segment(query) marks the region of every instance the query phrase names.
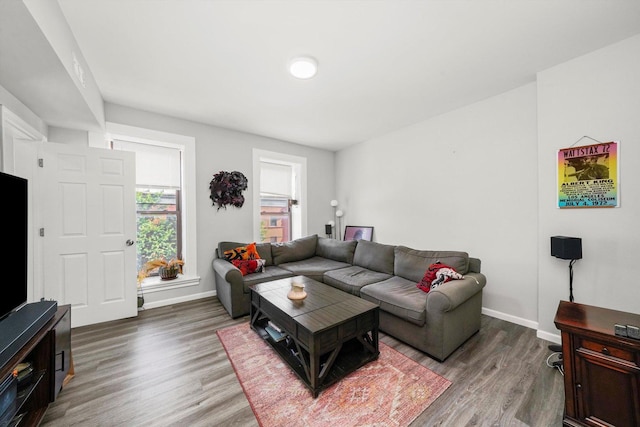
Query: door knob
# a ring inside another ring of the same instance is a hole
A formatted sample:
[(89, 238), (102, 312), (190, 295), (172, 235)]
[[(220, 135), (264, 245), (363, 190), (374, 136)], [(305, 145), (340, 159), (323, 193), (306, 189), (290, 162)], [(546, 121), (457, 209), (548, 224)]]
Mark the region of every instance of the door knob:
[(134, 240), (129, 239), (126, 241), (126, 245), (128, 246), (132, 246), (135, 242)]

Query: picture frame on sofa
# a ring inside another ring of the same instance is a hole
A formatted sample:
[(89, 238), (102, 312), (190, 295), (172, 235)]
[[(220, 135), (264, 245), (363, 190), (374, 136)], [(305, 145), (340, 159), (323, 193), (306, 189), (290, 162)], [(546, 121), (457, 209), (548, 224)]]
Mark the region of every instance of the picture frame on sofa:
[(373, 230), (373, 226), (351, 226), (347, 225), (345, 228), (344, 239), (345, 241), (354, 240), (361, 240), (372, 241)]

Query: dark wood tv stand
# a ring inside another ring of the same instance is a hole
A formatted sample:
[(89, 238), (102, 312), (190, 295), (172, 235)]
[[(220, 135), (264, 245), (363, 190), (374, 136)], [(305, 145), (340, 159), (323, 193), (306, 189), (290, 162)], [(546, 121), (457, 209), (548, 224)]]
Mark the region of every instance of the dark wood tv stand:
[(19, 393), (15, 408), (14, 422), (19, 420), (19, 426), (37, 426), (43, 418), (50, 403), (54, 401), (71, 367), (71, 331), (70, 322), (71, 310), (70, 305), (58, 306), (55, 316), (48, 322), (6, 363), (0, 369), (0, 379), (8, 378), (19, 363), (28, 361), (33, 365), (33, 378), (29, 386), (25, 387), (25, 392)]

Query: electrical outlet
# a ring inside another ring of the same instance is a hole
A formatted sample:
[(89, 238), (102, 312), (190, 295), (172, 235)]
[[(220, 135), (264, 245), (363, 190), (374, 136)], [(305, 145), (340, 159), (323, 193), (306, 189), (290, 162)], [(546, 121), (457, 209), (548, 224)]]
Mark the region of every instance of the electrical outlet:
[(626, 337), (628, 336), (627, 327), (626, 325), (615, 324), (614, 327), (615, 335), (617, 336)]
[(631, 325), (627, 325), (626, 328), (628, 337), (635, 339), (640, 339), (640, 328), (636, 326)]

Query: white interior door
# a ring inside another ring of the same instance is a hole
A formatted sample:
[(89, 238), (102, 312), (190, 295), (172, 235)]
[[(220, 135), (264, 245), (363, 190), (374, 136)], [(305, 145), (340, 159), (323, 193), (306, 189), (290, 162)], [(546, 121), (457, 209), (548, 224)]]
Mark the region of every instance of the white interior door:
[[(45, 137), (37, 130), (5, 107), (0, 105), (0, 120), (2, 163), (1, 170), (28, 179), (31, 183), (35, 178), (37, 153), (36, 146), (41, 144)], [(29, 210), (28, 223), (29, 229), (27, 251), (27, 268), (28, 302), (38, 301), (44, 294), (39, 272), (40, 262), (38, 258), (38, 253), (35, 249), (34, 217), (36, 202), (32, 190), (28, 196), (28, 204)]]
[(42, 226), (41, 241), (42, 245), (44, 298), (57, 300), (59, 304), (72, 304), (72, 327), (137, 316), (136, 267), (136, 248), (133, 243), (136, 237), (135, 191), (135, 158), (133, 153), (72, 145), (53, 143), (39, 145), (38, 156), (40, 164), (37, 181)]

